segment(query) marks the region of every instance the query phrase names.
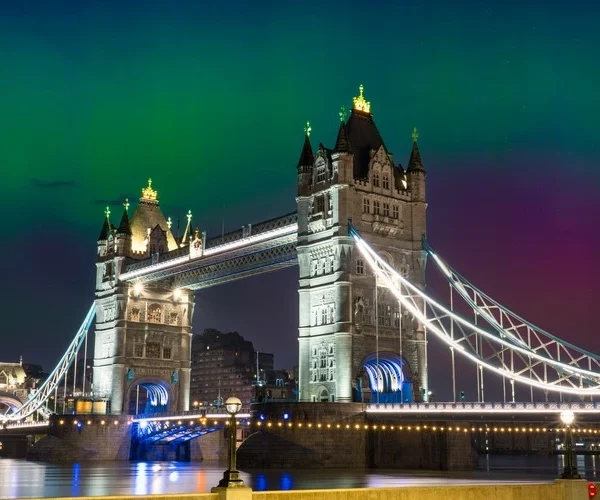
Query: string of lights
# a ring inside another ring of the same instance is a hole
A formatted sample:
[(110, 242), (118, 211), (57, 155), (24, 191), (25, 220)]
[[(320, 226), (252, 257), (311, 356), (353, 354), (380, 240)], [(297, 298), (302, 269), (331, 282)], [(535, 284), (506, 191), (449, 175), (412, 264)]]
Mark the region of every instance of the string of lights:
[[(549, 433), (554, 434), (568, 431), (566, 427), (545, 427), (493, 425), (480, 426), (450, 425), (435, 425), (416, 423), (397, 425), (381, 424), (335, 423), (264, 421), (259, 420), (253, 421), (249, 420), (245, 422), (237, 422), (237, 425), (258, 429), (263, 428), (270, 429), (274, 428), (294, 430), (298, 429), (311, 430), (350, 430), (354, 431), (407, 432), (487, 433), (499, 433), (532, 434)], [(134, 422), (130, 420), (125, 421), (115, 420), (102, 420), (98, 422), (74, 419), (70, 421), (62, 419), (57, 422), (61, 425), (90, 426), (94, 425), (98, 426), (113, 425), (125, 425), (129, 426)], [(230, 426), (229, 422), (215, 420), (209, 423), (205, 418), (196, 420), (171, 422), (162, 423), (166, 426), (178, 426), (217, 425)], [(575, 433), (582, 434), (596, 435), (600, 434), (600, 428), (585, 427), (572, 429)], [(158, 420), (153, 424), (160, 424)]]

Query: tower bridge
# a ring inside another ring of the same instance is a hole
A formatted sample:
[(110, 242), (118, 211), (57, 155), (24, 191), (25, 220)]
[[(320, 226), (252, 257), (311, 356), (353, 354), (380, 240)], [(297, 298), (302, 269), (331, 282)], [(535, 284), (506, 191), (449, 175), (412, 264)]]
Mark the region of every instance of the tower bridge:
[[(299, 402), (366, 402), (368, 393), (373, 403), (393, 405), (428, 401), (428, 368), (427, 345), (432, 337), (446, 346), (452, 359), (453, 398), (456, 402), (455, 357), (475, 366), (479, 402), (487, 400), (483, 374), (494, 374), (502, 383), (504, 401), (515, 402), (515, 383), (531, 387), (531, 400), (564, 394), (584, 398), (600, 395), (600, 357), (553, 335), (516, 315), (462, 277), (426, 243), (426, 173), (419, 149), (417, 130), (413, 131), (411, 152), (404, 168), (384, 144), (361, 86), (348, 117), (342, 109), (338, 132), (332, 147), (313, 147), (308, 122), (297, 166), (297, 211), (209, 239), (193, 222), (189, 211), (183, 236), (172, 233), (170, 219), (163, 214), (155, 187), (150, 179), (131, 215), (127, 200), (117, 226), (107, 208), (97, 244), (95, 300), (73, 341), (45, 384), (24, 404), (0, 416), (4, 424), (29, 418), (44, 407), (59, 414), (56, 404), (60, 391), (66, 397), (65, 375), (80, 350), (88, 351), (88, 332), (95, 320), (93, 387), (82, 387), (80, 393), (91, 394), (98, 409), (114, 415), (142, 413), (183, 415), (189, 410), (190, 356), (195, 291), (298, 264), (299, 272)], [(444, 305), (425, 293), (425, 268), (428, 261), (449, 281), (450, 301)], [(457, 301), (474, 316), (460, 314)], [(47, 403), (54, 396), (54, 409)]]

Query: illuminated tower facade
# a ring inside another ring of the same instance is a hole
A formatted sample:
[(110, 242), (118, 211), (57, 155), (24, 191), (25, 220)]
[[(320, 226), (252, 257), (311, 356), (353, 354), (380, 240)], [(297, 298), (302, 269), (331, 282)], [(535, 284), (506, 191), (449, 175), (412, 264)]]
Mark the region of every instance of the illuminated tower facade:
[[(129, 218), (129, 204), (127, 200), (118, 227), (111, 224), (108, 207), (99, 238), (96, 268), (96, 326), (93, 376), (95, 397), (105, 399), (109, 404), (108, 410), (114, 414), (128, 414), (165, 411), (184, 411), (189, 409), (190, 364), (191, 352), (191, 327), (193, 311), (193, 292), (183, 289), (176, 289), (169, 280), (146, 283), (123, 283), (118, 279), (125, 265), (149, 259), (158, 260), (161, 254), (182, 246), (172, 234), (170, 221), (165, 218), (160, 208), (157, 193), (149, 180), (133, 216)], [(190, 217), (188, 217), (187, 235), (190, 230)]]
[[(367, 242), (396, 270), (421, 287), (425, 286), (425, 255), (421, 248), (421, 240), (426, 232), (426, 208), (425, 173), (414, 129), (412, 149), (406, 169), (394, 162), (374, 122), (370, 103), (364, 98), (362, 85), (348, 117), (342, 107), (335, 146), (331, 149), (320, 144), (314, 152), (310, 138), (311, 128), (307, 122), (303, 147), (298, 164), (298, 241), (297, 250), (300, 270), (299, 289), (299, 383), (301, 401), (335, 401), (344, 402), (362, 400), (361, 384), (378, 377), (396, 377), (393, 388), (370, 384), (372, 393), (398, 389), (404, 384), (402, 400), (427, 399), (427, 367), (426, 332), (421, 324), (404, 311), (389, 291), (376, 285), (376, 278), (359, 253), (349, 233), (350, 222)], [(401, 366), (402, 375), (393, 375), (393, 362)]]

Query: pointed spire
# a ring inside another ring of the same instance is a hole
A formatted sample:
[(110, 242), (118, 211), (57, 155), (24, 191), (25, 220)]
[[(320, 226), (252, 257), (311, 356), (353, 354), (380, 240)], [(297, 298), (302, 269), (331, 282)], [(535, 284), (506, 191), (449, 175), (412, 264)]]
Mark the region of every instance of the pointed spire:
[(414, 127), (412, 135), (413, 141), (413, 145), (410, 157), (407, 168), (407, 171), (415, 171), (419, 170), (421, 171), (425, 171), (419, 150), (417, 141), (419, 136), (416, 127)]
[(132, 235), (132, 233), (128, 216), (128, 209), (130, 205), (127, 198), (123, 204), (124, 208), (123, 213), (117, 232), (119, 234)]
[(346, 128), (344, 121), (341, 121), (334, 149), (334, 152), (345, 153), (351, 153), (351, 147)]
[(189, 209), (187, 215), (186, 213), (187, 222), (183, 237), (182, 237), (180, 245), (181, 247), (188, 243), (192, 234), (191, 235), (192, 227), (191, 223), (192, 217), (191, 209), (190, 211)]
[(307, 120), (304, 130), (305, 130), (305, 138), (303, 148), (297, 166), (298, 168), (303, 167), (312, 166), (314, 162), (314, 156), (311, 145), (310, 141), (310, 137), (311, 129), (310, 124)]
[(99, 241), (107, 240), (111, 229), (109, 220), (110, 214), (111, 213), (109, 208), (107, 205), (105, 212), (105, 216), (104, 221), (101, 232), (98, 238), (98, 242)]

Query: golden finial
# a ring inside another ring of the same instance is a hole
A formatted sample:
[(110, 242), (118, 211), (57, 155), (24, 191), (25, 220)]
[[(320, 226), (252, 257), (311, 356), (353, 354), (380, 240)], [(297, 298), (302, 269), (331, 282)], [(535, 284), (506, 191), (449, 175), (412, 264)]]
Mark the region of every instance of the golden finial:
[(104, 213), (105, 213), (106, 218), (109, 219), (110, 215), (110, 210), (109, 206), (107, 206)]
[(312, 130), (312, 129), (308, 120), (304, 128), (305, 133), (309, 138)]
[(353, 98), (353, 105), (354, 103), (353, 109), (361, 112), (370, 113), (370, 109), (371, 105), (370, 102), (366, 101), (363, 94), (364, 90), (364, 86), (361, 84), (359, 87), (359, 96)]
[(149, 201), (156, 201), (157, 199), (157, 191), (153, 189), (152, 188), (152, 180), (150, 177), (148, 180), (148, 185), (146, 188), (142, 189), (142, 200)]
[(343, 122), (346, 120), (346, 110), (345, 106), (341, 106), (340, 112), (339, 113), (340, 121)]
[(172, 223), (171, 217), (168, 217), (167, 221), (167, 225), (169, 230), (171, 229)]
[(416, 127), (414, 127), (413, 130), (412, 134), (413, 142), (417, 143), (419, 135)]
[(124, 203), (123, 204), (124, 207), (126, 211), (128, 211), (130, 204), (128, 200), (128, 198), (126, 198)]
[(188, 221), (188, 225), (190, 223), (192, 218), (192, 214), (191, 210), (188, 210), (188, 213), (186, 215)]

